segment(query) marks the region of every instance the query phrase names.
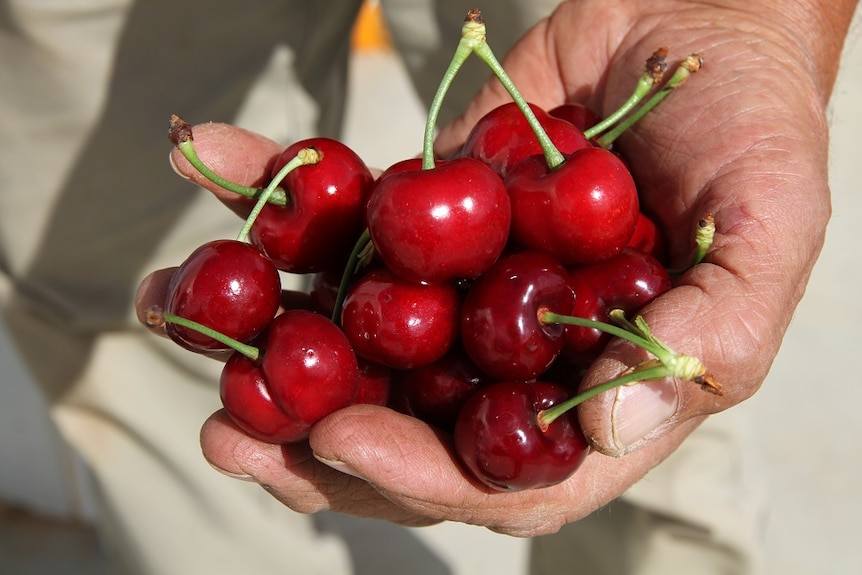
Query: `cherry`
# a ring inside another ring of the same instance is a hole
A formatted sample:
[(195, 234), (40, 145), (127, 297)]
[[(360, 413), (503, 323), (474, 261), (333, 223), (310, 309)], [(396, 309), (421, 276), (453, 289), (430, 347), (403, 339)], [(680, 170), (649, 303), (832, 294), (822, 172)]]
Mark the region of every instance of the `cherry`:
[(667, 263), (668, 253), (667, 240), (663, 232), (652, 218), (641, 212), (636, 223), (634, 234), (628, 242), (627, 246), (649, 254), (663, 263)]
[[(237, 340), (248, 342), (264, 330), (279, 308), (281, 291), (279, 274), (271, 261), (255, 247), (240, 241), (223, 239), (208, 242), (197, 248), (178, 268), (170, 281), (165, 307), (166, 312), (197, 322)], [(227, 351), (229, 347), (194, 330), (169, 322), (165, 328), (169, 337), (184, 348), (203, 354), (211, 354)]]
[(373, 181), (370, 171), (358, 155), (344, 144), (328, 138), (314, 138), (294, 143), (284, 151), (273, 167), (272, 172), (273, 177), (304, 148), (313, 148), (322, 155), (322, 160), (313, 165), (306, 165), (287, 174), (281, 184), (287, 195), (287, 206), (266, 204), (256, 217), (250, 231), (250, 240), (267, 254), (279, 269), (294, 273), (307, 273), (331, 269), (342, 263), (362, 230), (364, 222), (364, 209)]
[(359, 375), (359, 382), (354, 404), (369, 404), (383, 406), (387, 405), (390, 395), (392, 375), (392, 370), (385, 366), (363, 359), (365, 358), (358, 358)]
[[(651, 255), (627, 247), (610, 260), (571, 268), (568, 273), (568, 282), (575, 294), (571, 315), (602, 322), (609, 322), (611, 310), (617, 309), (626, 314), (633, 313), (672, 287), (671, 279), (663, 265)], [(594, 360), (610, 339), (609, 335), (596, 329), (569, 325), (566, 329), (563, 356), (578, 365), (585, 366)]]
[(355, 398), (359, 384), (358, 361), (344, 333), (325, 316), (305, 310), (288, 310), (276, 317), (269, 326), (261, 363), (261, 367), (273, 400), (287, 415), (301, 424), (310, 426), (326, 415), (351, 404)]
[(563, 344), (564, 327), (557, 325), (544, 325), (537, 318), (537, 311), (541, 308), (567, 313), (572, 309), (574, 296), (568, 283), (566, 269), (550, 256), (539, 252), (524, 251), (505, 256), (474, 282), (462, 303), (461, 337), (464, 348), (477, 366), (498, 379), (527, 380), (537, 377), (548, 368), (559, 354)]
[(341, 327), (359, 356), (392, 368), (405, 369), (433, 363), (446, 353), (458, 336), (459, 324), (460, 297), (454, 285), (446, 283), (434, 284), (417, 284), (404, 281), (384, 267), (370, 272), (358, 280), (346, 296), (341, 312)]
[(478, 276), (495, 262), (506, 245), (511, 217), (509, 198), (501, 179), (495, 172), (478, 160), (462, 158), (439, 163), (430, 169), (406, 170), (391, 173), (377, 182), (368, 204), (368, 230), (375, 250), (387, 267), (406, 281), (434, 283)]
[(394, 372), (393, 385), (400, 396), (399, 410), (447, 431), (452, 431), (459, 412), (467, 399), (478, 389), (493, 380), (472, 362), (460, 346), (456, 346), (443, 357), (431, 364), (413, 369)]
[(454, 434), (454, 444), (458, 457), (476, 478), (493, 489), (511, 491), (544, 487), (559, 483), (570, 477), (585, 459), (589, 449), (573, 410), (558, 417), (545, 428), (538, 421), (539, 412), (567, 400), (571, 395), (564, 387), (546, 382), (513, 382), (505, 381), (491, 384), (481, 388), (467, 400), (456, 422)]
[(512, 203), (512, 241), (523, 248), (548, 253), (565, 265), (569, 265), (603, 260), (612, 256), (625, 247), (633, 235), (639, 215), (638, 193), (631, 175), (623, 162), (614, 154), (604, 149), (591, 147), (579, 150), (567, 156), (563, 164), (551, 170), (542, 156), (533, 156), (522, 161), (510, 172), (505, 181)]
[(567, 121), (583, 132), (599, 124), (601, 118), (598, 114), (588, 107), (579, 103), (568, 103), (552, 108), (548, 112), (551, 116), (562, 119)]
[(307, 438), (309, 426), (289, 416), (274, 403), (267, 385), (266, 378), (259, 364), (236, 351), (227, 361), (223, 367), (220, 379), (220, 393), (222, 404), (234, 423), (247, 434), (262, 441), (275, 444), (291, 443)]
[[(472, 129), (461, 149), (460, 155), (480, 160), (487, 164), (503, 178), (517, 163), (530, 156), (542, 154), (543, 150), (536, 136), (519, 106), (514, 102), (509, 102), (495, 108), (479, 119)], [(590, 146), (582, 131), (568, 121), (552, 116), (536, 105), (529, 104), (536, 118), (545, 130), (549, 138), (561, 153), (566, 154)]]

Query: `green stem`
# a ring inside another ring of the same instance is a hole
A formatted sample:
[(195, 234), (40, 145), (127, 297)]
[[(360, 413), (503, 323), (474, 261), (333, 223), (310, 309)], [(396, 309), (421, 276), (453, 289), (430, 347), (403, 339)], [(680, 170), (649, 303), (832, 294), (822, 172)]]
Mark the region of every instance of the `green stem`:
[(249, 215), (246, 219), (242, 228), (237, 238), (238, 241), (246, 241), (254, 222), (272, 195), (277, 190), (279, 185), (289, 173), (300, 166), (317, 164), (323, 157), (322, 153), (314, 147), (308, 147), (298, 151), (297, 155), (284, 165), (263, 191)]
[(344, 270), (336, 297), (334, 308), (331, 319), (336, 325), (340, 325), (340, 320), (341, 312), (344, 300), (351, 282), (357, 270), (358, 265), (367, 249), (371, 245), (370, 234), (367, 227), (362, 233), (354, 246)]
[(648, 95), (652, 88), (660, 82), (667, 68), (666, 57), (668, 48), (660, 48), (647, 60), (644, 71), (639, 78), (634, 90), (627, 100), (614, 112), (599, 123), (584, 131), (584, 135), (588, 140), (594, 138), (612, 126), (627, 114)]
[(600, 394), (624, 385), (630, 385), (644, 381), (658, 380), (668, 376), (668, 369), (662, 365), (658, 365), (645, 368), (641, 370), (637, 369), (585, 391), (563, 402), (545, 410), (541, 410), (538, 414), (538, 421), (541, 428), (545, 429), (559, 417), (587, 400)]
[[(245, 186), (229, 181), (212, 171), (199, 157), (194, 146), (191, 127), (175, 114), (171, 120), (171, 126), (169, 130), (169, 137), (174, 145), (197, 171), (206, 178), (217, 185), (227, 190), (248, 198), (258, 198), (262, 193), (264, 189)], [(287, 205), (286, 193), (281, 189), (276, 189), (270, 196), (268, 202), (274, 205), (283, 206)]]
[(487, 43), (483, 41), (474, 47), (474, 53), (488, 66), (510, 95), (530, 126), (536, 136), (541, 147), (548, 167), (552, 170), (558, 168), (566, 159), (553, 143), (531, 108), (503, 68)]
[(225, 335), (197, 322), (166, 312), (163, 315), (165, 321), (185, 327), (207, 336), (227, 346), (254, 361), (258, 360), (261, 354), (259, 348), (244, 343)]
[(701, 263), (711, 248), (714, 239), (715, 229), (715, 223), (713, 215), (709, 214), (698, 221), (697, 228), (695, 234), (695, 251), (689, 264), (678, 268), (668, 269), (670, 275), (677, 276), (681, 275), (693, 267)]
[(607, 148), (623, 133), (666, 98), (670, 93), (683, 84), (691, 75), (699, 70), (703, 62), (702, 57), (698, 54), (693, 54), (686, 58), (675, 71), (669, 80), (660, 88), (656, 94), (622, 122), (597, 140), (599, 146)]

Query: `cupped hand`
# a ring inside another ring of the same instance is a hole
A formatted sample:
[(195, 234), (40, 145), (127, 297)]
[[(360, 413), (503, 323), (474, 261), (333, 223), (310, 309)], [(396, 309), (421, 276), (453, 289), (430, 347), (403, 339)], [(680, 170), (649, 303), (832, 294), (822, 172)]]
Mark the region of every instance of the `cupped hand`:
[[(288, 507), (305, 513), (328, 509), (416, 526), (450, 519), (522, 537), (549, 533), (588, 514), (624, 492), (673, 451), (704, 418), (751, 397), (763, 382), (819, 253), (830, 212), (827, 166), (828, 137), (824, 115), (853, 2), (837, 2), (820, 7), (835, 14), (808, 19), (801, 7), (779, 14), (753, 1), (738, 9), (684, 2), (634, 2), (589, 0), (563, 3), (553, 16), (531, 30), (502, 63), (528, 100), (546, 108), (578, 100), (606, 114), (626, 99), (648, 56), (658, 47), (668, 46), (670, 65), (691, 53), (702, 53), (705, 67), (617, 142), (639, 185), (645, 209), (654, 214), (668, 235), (675, 264), (687, 260), (697, 220), (712, 213), (718, 233), (708, 258), (679, 279), (677, 286), (641, 312), (656, 336), (678, 352), (700, 357), (725, 391), (717, 397), (690, 383), (670, 380), (627, 387), (603, 394), (579, 406), (579, 418), (595, 450), (570, 480), (542, 490), (505, 493), (491, 492), (462, 471), (448, 443), (423, 422), (377, 406), (353, 406), (328, 416), (313, 428), (307, 445), (271, 446), (244, 436), (221, 411), (204, 423), (200, 438), (205, 458), (223, 472), (259, 483)], [(281, 147), (256, 135), (224, 125), (196, 126), (195, 139), (200, 156), (221, 174), (242, 184), (261, 184)], [(464, 116), (442, 131), (436, 145), (445, 152), (457, 147), (478, 117), (509, 97), (492, 81), (477, 97)], [(586, 388), (605, 381), (644, 358), (628, 344), (614, 341), (594, 365), (583, 383)], [(139, 309), (159, 300), (169, 270), (152, 275), (139, 293)], [(209, 188), (176, 151), (171, 158), (179, 173)], [(248, 203), (223, 194), (218, 196), (240, 214), (247, 213)], [(493, 29), (487, 39), (493, 48)]]

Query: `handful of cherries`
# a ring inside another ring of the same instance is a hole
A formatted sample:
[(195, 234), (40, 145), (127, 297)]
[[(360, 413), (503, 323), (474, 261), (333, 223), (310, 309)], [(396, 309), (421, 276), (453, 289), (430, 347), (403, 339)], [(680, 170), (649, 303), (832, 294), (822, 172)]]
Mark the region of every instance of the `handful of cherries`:
[[(303, 442), (314, 424), (331, 412), (356, 403), (385, 405), (418, 418), (445, 431), (465, 469), (494, 490), (516, 490), (553, 485), (571, 476), (590, 451), (573, 407), (619, 385), (672, 377), (692, 381), (710, 392), (722, 393), (698, 358), (677, 354), (653, 336), (642, 318), (625, 319), (672, 286), (676, 270), (667, 269), (661, 229), (640, 208), (637, 187), (623, 159), (609, 149), (616, 138), (701, 66), (700, 56), (690, 56), (657, 91), (666, 68), (664, 48), (652, 55), (629, 101), (604, 120), (582, 106), (571, 104), (547, 111), (525, 102), (488, 47), (480, 12), (469, 11), (458, 47), (428, 114), (422, 157), (398, 162), (375, 179), (361, 158), (339, 141), (316, 137), (289, 145), (273, 166), (271, 182), (263, 189), (246, 188), (220, 178), (197, 158), (190, 126), (174, 115), (169, 134), (173, 143), (201, 173), (227, 189), (248, 197), (252, 209), (236, 240), (214, 239), (193, 252), (174, 273), (165, 305), (150, 311), (151, 324), (164, 323), (168, 336), (188, 350), (208, 356), (232, 351), (219, 380), (223, 407), (239, 427), (254, 438), (273, 443)], [(483, 60), (511, 94), (513, 100), (482, 117), (456, 155), (443, 159), (433, 157), (433, 132), (441, 102), (462, 63), (473, 53)], [(620, 337), (648, 351), (653, 358), (578, 396), (579, 377), (613, 337)], [(708, 249), (715, 226), (707, 216), (698, 231), (692, 265), (697, 265)], [(279, 271), (309, 275), (309, 293), (282, 291)]]

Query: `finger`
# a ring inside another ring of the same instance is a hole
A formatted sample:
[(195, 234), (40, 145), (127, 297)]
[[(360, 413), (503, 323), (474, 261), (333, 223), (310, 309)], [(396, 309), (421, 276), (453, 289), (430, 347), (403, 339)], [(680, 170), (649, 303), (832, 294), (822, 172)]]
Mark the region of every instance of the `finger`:
[(697, 423), (692, 421), (649, 448), (625, 458), (615, 459), (596, 453), (589, 454), (580, 468), (566, 482), (547, 488), (514, 492), (499, 492), (486, 488), (464, 472), (451, 448), (451, 440), (416, 419), (374, 406), (356, 406), (333, 413), (313, 428), (310, 442), (316, 457), (340, 470), (365, 479), (390, 501), (419, 515), (483, 526), (497, 532), (520, 537), (536, 536), (556, 532), (562, 525), (582, 518), (618, 496), (671, 453)]
[[(229, 181), (246, 186), (259, 187), (265, 186), (270, 180), (272, 166), (285, 147), (258, 134), (228, 124), (211, 123), (194, 126), (192, 130), (194, 147), (201, 161), (217, 174)], [(255, 201), (226, 190), (211, 182), (189, 163), (178, 149), (174, 148), (170, 155), (170, 161), (177, 174), (210, 191), (229, 208), (243, 218), (247, 217)]]
[(328, 510), (359, 516), (379, 518), (411, 526), (429, 525), (438, 521), (405, 510), (391, 503), (366, 482), (328, 467), (315, 459), (307, 442), (279, 446), (255, 440), (238, 429), (224, 410), (213, 414), (204, 424), (201, 431), (201, 444), (204, 457), (218, 471), (234, 478), (258, 483), (282, 503), (296, 512), (311, 513)]
[(162, 310), (165, 305), (170, 281), (177, 268), (173, 267), (154, 271), (144, 278), (139, 285), (135, 297), (135, 308), (137, 319), (152, 332), (161, 336), (165, 336), (164, 321), (154, 315), (153, 310)]

